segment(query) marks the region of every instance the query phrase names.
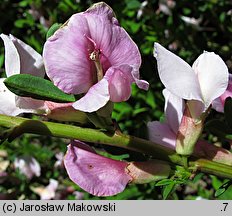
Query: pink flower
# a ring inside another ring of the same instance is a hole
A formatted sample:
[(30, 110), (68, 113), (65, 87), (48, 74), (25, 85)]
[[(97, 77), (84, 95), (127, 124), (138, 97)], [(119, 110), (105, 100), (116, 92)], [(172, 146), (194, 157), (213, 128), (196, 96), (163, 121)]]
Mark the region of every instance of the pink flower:
[(28, 179), (30, 179), (34, 176), (40, 177), (41, 171), (40, 165), (36, 159), (32, 157), (28, 156), (22, 156), (24, 157), (19, 157), (15, 159), (14, 164), (15, 168), (18, 168), (22, 174), (23, 173)]
[(159, 76), (166, 89), (181, 100), (183, 99), (187, 100), (182, 119), (178, 129), (176, 146), (176, 153), (183, 155), (190, 155), (194, 152), (194, 147), (202, 132), (204, 121), (207, 115), (207, 111), (213, 101), (224, 93), (227, 87), (229, 74), (227, 66), (219, 56), (212, 52), (205, 52), (197, 58), (192, 67), (180, 58), (163, 47), (159, 44), (155, 42), (154, 51), (154, 55), (157, 59)]
[(152, 160), (141, 162), (133, 162), (119, 161), (108, 158), (102, 156), (97, 154), (91, 147), (77, 140), (72, 142), (69, 146), (64, 160), (64, 164), (70, 179), (86, 191), (96, 196), (110, 196), (114, 195), (123, 191), (128, 183), (144, 184), (153, 181), (157, 181), (168, 177), (170, 173), (170, 166), (166, 163), (162, 161), (156, 160)]
[(119, 26), (118, 22), (111, 8), (104, 3), (97, 3), (84, 12), (75, 14), (58, 30), (49, 38), (45, 44), (43, 54), (47, 74), (54, 84), (66, 93), (79, 94), (85, 94), (82, 98), (73, 104), (73, 108), (86, 112), (93, 112), (104, 106), (109, 101), (116, 102), (125, 101), (130, 97), (131, 91), (131, 85), (134, 81), (141, 89), (147, 89), (149, 84), (145, 81), (139, 79), (139, 68), (141, 64), (141, 57), (138, 48), (123, 28)]
[[(12, 35), (9, 36), (2, 34), (0, 36), (3, 40), (5, 47), (5, 69), (7, 77), (17, 74), (23, 73), (27, 73), (35, 76), (44, 77), (45, 71), (43, 64), (42, 56), (38, 53), (31, 47), (23, 42)], [(45, 112), (46, 108), (44, 105), (44, 101), (41, 101), (30, 98), (25, 98), (17, 96), (11, 92), (7, 89), (3, 82), (6, 78), (0, 78), (0, 112), (1, 114), (17, 116), (21, 113), (25, 113), (27, 112), (32, 113), (41, 112)]]
[(157, 59), (159, 76), (161, 80), (164, 85), (170, 92), (178, 97), (189, 101), (188, 103), (191, 114), (194, 119), (197, 119), (202, 113), (206, 111), (211, 104), (212, 104), (213, 100), (221, 96), (225, 91), (227, 87), (228, 83), (228, 79), (229, 75), (227, 66), (219, 56), (212, 52), (205, 52), (198, 57), (194, 63), (192, 67), (183, 60), (163, 47), (159, 44), (155, 42), (154, 51), (154, 55)]
[(55, 198), (57, 187), (58, 189), (58, 181), (54, 179), (49, 179), (49, 184), (45, 187), (46, 186), (35, 187), (31, 187), (32, 191), (39, 195), (41, 200), (49, 200)]
[[(178, 132), (182, 121), (185, 104), (184, 105), (184, 100), (172, 94), (166, 89), (164, 89), (163, 94), (165, 98), (165, 106), (164, 110), (165, 118), (165, 122), (154, 121), (148, 123), (148, 131), (149, 139), (154, 142), (167, 147), (171, 149), (175, 150), (178, 136)], [(221, 163), (232, 165), (232, 154), (228, 150), (218, 147), (203, 140), (198, 140), (195, 147), (194, 151), (194, 155), (203, 158), (207, 159)]]
[(97, 155), (93, 149), (87, 145), (79, 141), (74, 141), (68, 146), (68, 150), (64, 160), (64, 164), (70, 178), (74, 182), (86, 191), (96, 196), (111, 196), (121, 192), (125, 189), (126, 185), (133, 179), (126, 172), (127, 163), (122, 161), (118, 161), (103, 157), (104, 156)]

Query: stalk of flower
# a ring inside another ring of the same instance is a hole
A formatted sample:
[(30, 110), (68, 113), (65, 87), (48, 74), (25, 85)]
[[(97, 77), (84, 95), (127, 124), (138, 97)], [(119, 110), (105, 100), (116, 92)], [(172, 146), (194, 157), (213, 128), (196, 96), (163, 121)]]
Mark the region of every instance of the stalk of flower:
[(75, 140), (68, 146), (68, 150), (64, 159), (64, 164), (70, 179), (86, 191), (96, 196), (110, 196), (114, 195), (123, 191), (128, 183), (142, 184), (163, 179), (168, 177), (170, 173), (171, 169), (168, 163), (161, 161), (157, 160), (153, 160), (142, 162), (133, 162), (119, 161), (115, 160), (99, 155), (95, 152), (93, 148), (82, 142)]
[[(85, 114), (77, 111), (72, 107), (72, 103), (57, 103), (49, 101), (38, 100), (31, 98), (18, 96), (8, 90), (3, 82), (4, 82), (5, 78), (0, 78), (0, 113), (5, 115), (16, 116), (22, 113), (29, 113), (42, 114), (52, 119), (66, 121), (77, 121), (82, 123), (86, 122), (86, 118)], [(31, 47), (12, 35), (6, 36), (8, 35), (1, 34), (0, 36), (3, 40), (5, 47), (5, 69), (7, 77), (17, 74), (22, 74), (27, 73), (36, 76), (40, 77), (44, 77), (45, 73), (44, 65), (42, 56), (38, 53)]]
[(148, 89), (148, 82), (139, 79), (139, 68), (141, 64), (141, 57), (138, 48), (123, 28), (120, 27), (112, 9), (102, 2), (94, 5), (86, 11), (72, 15), (70, 19), (47, 40), (44, 46), (43, 56), (47, 75), (53, 81), (55, 85), (66, 93), (79, 94), (84, 94), (84, 96), (72, 105), (75, 109), (90, 113), (98, 110), (106, 105), (109, 101), (114, 102), (126, 101), (131, 96), (131, 85), (134, 81), (140, 89)]
[(205, 52), (197, 58), (192, 67), (180, 58), (163, 47), (159, 44), (155, 42), (154, 55), (156, 57), (158, 65), (158, 70), (160, 78), (165, 87), (173, 94), (182, 99), (188, 100), (185, 106), (185, 109), (177, 135), (176, 150), (179, 154), (188, 156), (192, 154), (194, 150), (194, 147), (202, 131), (204, 120), (206, 117), (213, 101), (224, 93), (228, 85), (228, 78), (229, 76), (227, 67), (221, 58), (213, 52)]

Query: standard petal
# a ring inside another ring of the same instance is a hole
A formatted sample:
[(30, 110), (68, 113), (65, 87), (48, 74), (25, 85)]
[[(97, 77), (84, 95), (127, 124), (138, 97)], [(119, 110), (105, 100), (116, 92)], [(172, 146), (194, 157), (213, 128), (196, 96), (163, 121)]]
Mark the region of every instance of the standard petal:
[(57, 86), (62, 90), (67, 93), (79, 94), (87, 92), (90, 87), (93, 83), (95, 74), (95, 67), (93, 63), (89, 58), (90, 53), (94, 48), (92, 42), (87, 38), (91, 38), (89, 31), (88, 23), (86, 19), (83, 15), (79, 13), (72, 16), (64, 26), (56, 31), (54, 35), (49, 38), (46, 42), (44, 46), (43, 54), (46, 71), (48, 76), (54, 83)]
[(212, 52), (205, 52), (199, 56), (196, 60), (193, 65), (193, 68), (198, 77), (199, 82), (202, 95), (206, 108), (211, 104), (213, 100), (222, 95), (225, 91), (228, 85), (228, 81), (229, 77), (228, 69), (226, 65), (223, 60), (219, 56)]
[(27, 74), (29, 74), (40, 77), (44, 77), (45, 73), (45, 67), (44, 69), (43, 59), (41, 55), (37, 52), (30, 46), (24, 43), (24, 42), (17, 38), (12, 35), (9, 36), (10, 39), (14, 44), (16, 48), (20, 58), (20, 73)]
[(118, 66), (124, 64), (140, 67), (141, 63), (141, 56), (139, 50), (137, 46), (123, 28), (119, 26), (114, 24), (111, 19), (107, 19), (103, 16), (92, 15), (86, 14), (86, 19), (88, 23), (90, 33), (90, 37), (96, 44), (96, 48), (101, 50), (101, 55), (108, 59), (108, 60), (112, 66)]
[(200, 100), (201, 102), (202, 98), (199, 83), (196, 75), (190, 65), (189, 65), (183, 60), (182, 59), (166, 49), (164, 47), (157, 43), (155, 43), (154, 48), (154, 56), (156, 57), (158, 66), (158, 70), (161, 81), (168, 90), (173, 94), (181, 98), (188, 100), (193, 100), (191, 99)]
[(20, 59), (19, 54), (14, 44), (10, 38), (10, 37), (4, 34), (1, 34), (0, 36), (2, 39), (4, 43), (5, 49), (5, 69), (7, 77), (8, 77), (15, 74), (19, 74), (20, 72)]
[(102, 107), (108, 102), (110, 98), (108, 86), (108, 82), (106, 79), (102, 79), (101, 81), (91, 87), (85, 96), (84, 96), (73, 104), (73, 107), (78, 110), (85, 112), (92, 112), (96, 111)]
[(181, 120), (183, 115), (184, 109), (184, 103), (183, 99), (176, 96), (166, 89), (164, 89), (163, 92), (163, 94), (165, 98), (165, 108), (164, 106), (165, 115), (167, 122), (174, 133), (177, 134)]
[(90, 152), (79, 147), (79, 141), (74, 141), (68, 146), (68, 150), (64, 160), (64, 163), (70, 179), (86, 191), (96, 196), (111, 196), (121, 192), (124, 190), (127, 184), (132, 178), (126, 173), (126, 169), (127, 163), (125, 162), (113, 160), (96, 154), (97, 153)]
[(111, 19), (116, 16), (115, 15), (111, 7), (104, 2), (99, 2), (94, 4), (83, 13), (87, 13), (101, 16), (105, 16), (109, 19)]
[(148, 122), (147, 127), (148, 127), (148, 131), (149, 139), (154, 142), (158, 144), (160, 144), (169, 148), (174, 149), (175, 149), (176, 138), (176, 134), (173, 132), (168, 124), (159, 122), (157, 121), (153, 121), (155, 122)]
[(122, 65), (118, 67), (112, 67), (107, 70), (105, 77), (108, 81), (109, 85), (109, 89), (110, 99), (112, 102), (120, 102), (128, 100), (131, 94), (131, 85), (133, 81), (133, 78), (131, 74), (132, 68), (128, 65)]

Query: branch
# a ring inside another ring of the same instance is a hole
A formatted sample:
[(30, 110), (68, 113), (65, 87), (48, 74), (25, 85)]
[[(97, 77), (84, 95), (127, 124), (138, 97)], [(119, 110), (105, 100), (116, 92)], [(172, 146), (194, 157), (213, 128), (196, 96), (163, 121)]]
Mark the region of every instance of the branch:
[[(184, 166), (183, 161), (181, 156), (177, 154), (172, 150), (159, 144), (147, 140), (132, 136), (119, 133), (110, 134), (100, 130), (87, 128), (83, 128), (75, 126), (58, 123), (27, 119), (27, 118), (16, 117), (6, 116), (0, 114), (0, 127), (8, 129), (14, 128), (11, 134), (10, 133), (9, 141), (11, 141), (15, 138), (25, 133), (29, 133), (64, 138), (72, 139), (76, 139), (81, 141), (114, 146), (131, 150), (143, 153), (155, 157), (155, 158), (167, 161), (173, 164)], [(212, 160), (218, 160), (216, 157), (216, 159), (211, 155), (204, 154), (204, 156), (211, 160), (200, 159), (195, 156), (200, 154), (195, 153), (194, 157), (190, 158), (189, 164), (194, 171), (199, 171), (210, 174), (213, 174), (220, 177), (232, 179), (232, 172), (231, 161), (227, 162), (228, 165), (213, 161)], [(214, 146), (214, 150), (219, 150), (225, 154), (230, 154), (229, 152), (218, 147)]]

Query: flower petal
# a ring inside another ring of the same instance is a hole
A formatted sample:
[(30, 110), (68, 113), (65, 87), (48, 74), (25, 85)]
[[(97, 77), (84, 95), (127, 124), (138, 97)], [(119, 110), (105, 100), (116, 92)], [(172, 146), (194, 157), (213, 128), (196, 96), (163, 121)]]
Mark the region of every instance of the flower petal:
[(224, 111), (224, 106), (219, 96), (218, 98), (214, 99), (212, 103), (212, 108), (218, 112), (219, 112), (223, 113)]
[(2, 39), (4, 43), (5, 49), (5, 69), (7, 77), (8, 77), (15, 74), (19, 74), (20, 72), (20, 58), (17, 50), (14, 44), (10, 38), (10, 37), (4, 34), (1, 34), (0, 36)]
[(90, 87), (93, 83), (94, 77), (95, 67), (93, 63), (89, 58), (89, 51), (94, 49), (93, 45), (89, 39), (90, 35), (87, 19), (80, 13), (72, 16), (67, 23), (61, 28), (56, 31), (55, 34), (48, 39), (45, 44), (44, 47), (43, 55), (47, 74), (52, 81), (53, 81), (55, 85), (65, 92), (68, 93), (78, 94), (87, 92)]
[(30, 74), (41, 77), (44, 77), (45, 73), (42, 56), (38, 53), (31, 47), (12, 35), (9, 36), (2, 34), (0, 35), (4, 42), (5, 48), (5, 66), (7, 77), (8, 77), (15, 74), (23, 73)]
[(22, 174), (23, 173), (29, 179), (30, 179), (34, 176), (35, 176), (39, 177), (41, 173), (41, 169), (40, 165), (36, 159), (30, 156), (22, 156), (15, 159), (14, 164), (15, 168), (18, 168)]
[(102, 79), (101, 81), (91, 87), (85, 96), (84, 96), (73, 104), (73, 107), (78, 110), (85, 112), (92, 112), (96, 111), (102, 107), (108, 102), (110, 98), (108, 86), (108, 82), (106, 79)]
[(140, 80), (140, 78), (139, 69), (135, 66), (134, 68), (133, 66), (132, 75), (136, 84), (139, 88), (144, 90), (148, 90), (149, 87), (149, 83), (148, 82), (144, 80)]
[(164, 47), (157, 43), (155, 43), (154, 48), (154, 56), (156, 57), (158, 66), (158, 70), (161, 81), (168, 90), (173, 94), (181, 98), (188, 100), (193, 100), (191, 99), (200, 100), (201, 102), (202, 98), (199, 83), (196, 75), (190, 65), (189, 65), (183, 60), (182, 59), (166, 49)]
[(193, 65), (193, 68), (198, 77), (203, 98), (206, 108), (211, 104), (213, 100), (222, 95), (225, 91), (228, 85), (228, 80), (229, 76), (228, 69), (226, 65), (223, 60), (219, 56), (212, 52), (205, 52), (199, 56), (196, 60)]
[(22, 110), (17, 107), (16, 108), (15, 99), (15, 95), (7, 89), (7, 88), (3, 82), (6, 79), (4, 78), (0, 78), (0, 114), (8, 115), (11, 116), (15, 116), (21, 113), (23, 113), (23, 110)]
[(41, 55), (37, 52), (30, 46), (24, 43), (24, 42), (17, 38), (12, 35), (9, 36), (10, 39), (14, 44), (16, 48), (20, 58), (20, 73), (27, 74), (29, 74), (40, 77), (44, 77), (45, 73), (45, 67), (44, 69), (43, 59)]
[(99, 2), (94, 4), (83, 13), (87, 13), (92, 14), (103, 16), (105, 16), (109, 18), (107, 19), (111, 19), (116, 16), (115, 15), (111, 7), (104, 2)]
[(103, 16), (92, 15), (87, 16), (86, 14), (86, 19), (88, 23), (90, 34), (90, 36), (96, 44), (96, 48), (101, 50), (101, 55), (105, 56), (108, 60), (112, 66), (118, 66), (124, 64), (140, 67), (141, 63), (141, 56), (139, 50), (137, 46), (123, 28), (119, 26), (114, 24), (111, 19), (107, 19)]
[(118, 67), (110, 67), (107, 71), (105, 77), (108, 81), (109, 85), (109, 89), (110, 99), (112, 102), (120, 102), (128, 100), (131, 94), (131, 85), (133, 81), (133, 78), (131, 74), (132, 68), (128, 65), (122, 65)]
[(172, 131), (176, 134), (177, 134), (179, 128), (179, 124), (180, 125), (184, 110), (184, 100), (174, 95), (166, 89), (164, 89), (163, 92), (163, 94), (165, 98), (165, 106), (164, 108), (165, 112), (165, 116), (170, 127)]
[(41, 113), (46, 112), (47, 106), (45, 105), (45, 101), (41, 100), (37, 100), (32, 98), (26, 97), (15, 96), (15, 102), (16, 106), (20, 108), (21, 109), (28, 109), (32, 111), (30, 112), (36, 113), (37, 111)]
[(111, 196), (121, 192), (124, 190), (127, 184), (131, 179), (131, 178), (125, 171), (127, 164), (126, 162), (118, 161), (107, 158), (88, 151), (83, 149), (79, 147), (79, 143), (84, 144), (78, 141), (74, 141), (68, 146), (68, 150), (64, 160), (65, 167), (71, 180), (73, 181), (86, 191), (96, 196)]
[(154, 142), (158, 144), (160, 144), (169, 148), (174, 149), (175, 149), (176, 138), (176, 134), (173, 132), (168, 124), (159, 122), (157, 121), (153, 121), (155, 122), (148, 122), (147, 127), (148, 125), (148, 131), (149, 139)]
[(212, 103), (212, 108), (219, 112), (224, 112), (224, 106), (226, 98), (231, 97), (232, 99), (232, 76), (230, 73), (229, 76), (229, 81), (226, 91), (219, 97), (215, 99)]
[(44, 101), (41, 101), (29, 98), (25, 98), (19, 97), (14, 94), (10, 91), (9, 91), (3, 82), (4, 82), (5, 78), (0, 78), (0, 114), (2, 114), (12, 116), (16, 116), (22, 113), (30, 113), (45, 112), (46, 107), (43, 106)]

